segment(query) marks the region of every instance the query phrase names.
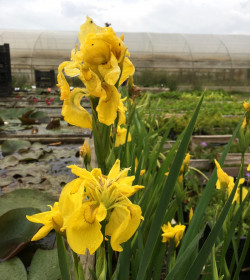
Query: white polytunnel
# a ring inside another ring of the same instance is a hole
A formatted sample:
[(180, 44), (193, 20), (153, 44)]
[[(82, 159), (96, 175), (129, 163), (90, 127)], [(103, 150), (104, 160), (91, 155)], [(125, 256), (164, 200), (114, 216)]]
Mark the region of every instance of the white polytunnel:
[[(220, 35), (198, 34), (172, 34), (150, 33), (124, 33), (125, 43), (128, 48), (131, 55), (131, 59), (135, 66), (137, 75), (141, 75), (143, 71), (163, 73), (175, 80), (179, 84), (193, 84), (199, 82), (205, 85), (232, 86), (250, 87), (250, 35)], [(58, 65), (62, 62), (70, 59), (71, 50), (75, 47), (78, 42), (78, 31), (61, 31), (9, 30), (4, 30), (0, 29), (0, 45), (9, 44), (10, 46), (11, 68), (13, 76), (26, 76), (31, 83), (35, 83), (35, 70), (46, 71), (54, 70), (56, 76)]]

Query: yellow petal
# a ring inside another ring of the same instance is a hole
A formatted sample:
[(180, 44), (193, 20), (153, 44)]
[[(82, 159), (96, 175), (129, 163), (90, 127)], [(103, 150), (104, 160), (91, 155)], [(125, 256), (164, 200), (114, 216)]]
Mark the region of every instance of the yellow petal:
[(220, 185), (224, 185), (223, 184), (228, 186), (230, 182), (230, 178), (229, 178), (228, 174), (225, 173), (220, 166), (220, 165), (217, 161), (216, 159), (214, 160), (217, 168), (217, 175), (219, 182), (220, 180)]
[(79, 178), (77, 178), (70, 182), (70, 183), (66, 184), (61, 193), (59, 200), (59, 209), (62, 214), (64, 222), (64, 227), (66, 227), (69, 218), (75, 210), (81, 206), (84, 196), (84, 183), (83, 179)]
[(189, 223), (190, 223), (193, 216), (193, 208), (191, 207), (189, 214)]
[(68, 65), (71, 62), (67, 61), (64, 61), (66, 62), (61, 63), (58, 68), (58, 72), (57, 81), (58, 82), (57, 87), (59, 87), (61, 94), (60, 99), (62, 100), (67, 99), (70, 93), (70, 88), (68, 83), (63, 73), (62, 72), (64, 67)]
[(119, 94), (116, 87), (106, 84), (104, 84), (103, 87), (105, 89), (106, 93), (106, 97), (101, 97), (99, 100), (98, 107), (97, 105), (96, 110), (98, 113), (98, 118), (100, 122), (105, 124), (108, 126), (114, 123), (115, 120), (117, 116), (117, 112), (119, 103)]
[(87, 67), (82, 67), (80, 72), (80, 76), (79, 77), (84, 84), (89, 94), (95, 96), (95, 97), (99, 97), (106, 96), (106, 91), (102, 88), (102, 84), (100, 79), (96, 73), (89, 68)]
[(90, 222), (87, 221), (86, 217), (89, 216), (90, 206), (87, 202), (82, 207), (76, 210), (69, 220), (66, 232), (67, 236), (67, 240), (69, 244), (73, 251), (79, 254), (85, 254), (87, 248), (92, 255), (98, 248), (101, 244), (103, 240), (103, 236), (101, 232), (101, 226), (99, 222), (95, 219)]
[(247, 101), (244, 101), (243, 106), (246, 112), (250, 111), (250, 103), (246, 102)]
[(43, 238), (48, 235), (48, 234), (53, 228), (53, 226), (51, 225), (44, 225), (46, 226), (42, 226), (36, 234), (32, 237), (31, 241), (36, 241)]
[(64, 71), (67, 76), (72, 77), (79, 76), (80, 74), (80, 64), (77, 62), (71, 62), (66, 66), (64, 67)]
[(130, 61), (128, 57), (125, 57), (124, 60), (122, 68), (122, 72), (119, 82), (119, 86), (131, 76), (134, 74), (135, 70), (134, 66), (131, 61)]
[(112, 167), (107, 177), (109, 179), (116, 180), (119, 175), (121, 170), (120, 169), (120, 161), (118, 158)]
[(80, 43), (83, 44), (85, 43), (87, 36), (90, 33), (100, 33), (104, 31), (104, 28), (97, 26), (90, 17), (87, 16), (86, 19), (85, 23), (81, 25), (80, 30), (78, 35)]
[(238, 183), (238, 187), (243, 184), (244, 184), (245, 180), (245, 178), (240, 178)]
[(26, 215), (26, 218), (30, 221), (34, 223), (38, 223), (45, 224), (51, 221), (52, 213), (51, 211), (47, 211), (45, 212), (44, 212), (32, 215), (33, 216)]
[(98, 66), (98, 69), (100, 73), (104, 79), (105, 82), (111, 85), (115, 85), (120, 75), (120, 68), (118, 65), (118, 63), (116, 57), (111, 52), (111, 57), (109, 62), (106, 64), (102, 64)]
[(122, 98), (120, 97), (118, 108), (118, 117), (119, 115), (118, 125), (125, 124), (126, 124), (126, 116), (125, 111), (126, 113), (127, 109), (124, 105), (123, 103), (124, 99), (120, 99)]
[(141, 189), (145, 188), (143, 187), (145, 186), (138, 185), (130, 186), (126, 184), (123, 184), (113, 183), (120, 192), (127, 197), (129, 197), (133, 195), (135, 193)]
[(125, 242), (129, 239), (130, 239), (137, 229), (140, 223), (141, 217), (141, 208), (137, 205), (135, 205), (131, 204), (130, 206), (121, 208), (122, 207), (116, 208), (114, 209), (110, 217), (109, 223), (106, 226), (105, 230), (105, 234), (111, 236), (111, 245), (112, 249), (119, 252), (123, 250), (120, 244)]
[(63, 106), (62, 109), (62, 115), (64, 116), (64, 120), (73, 125), (79, 126), (79, 127), (92, 129), (92, 119), (90, 115), (80, 104), (81, 100), (84, 95), (84, 91), (78, 88), (76, 88), (72, 91), (71, 91), (68, 98), (64, 100)]
[(84, 45), (81, 45), (80, 51), (81, 51), (83, 61), (86, 63), (93, 65), (98, 65), (105, 64), (110, 60), (111, 54), (111, 48), (109, 44), (97, 36), (97, 34), (91, 33), (89, 33), (86, 38)]
[[(121, 145), (125, 144), (126, 140), (127, 133), (127, 129), (125, 128), (121, 128), (118, 124), (117, 129), (115, 144), (115, 147), (119, 147)], [(131, 135), (132, 134), (128, 133), (127, 142), (131, 142)]]
[(104, 204), (102, 203), (101, 202), (97, 209), (96, 216), (96, 218), (99, 222), (104, 220), (106, 218), (107, 214), (107, 210)]

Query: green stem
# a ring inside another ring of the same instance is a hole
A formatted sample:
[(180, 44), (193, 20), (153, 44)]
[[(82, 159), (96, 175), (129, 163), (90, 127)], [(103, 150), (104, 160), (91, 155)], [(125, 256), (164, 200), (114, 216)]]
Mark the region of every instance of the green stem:
[(208, 181), (209, 179), (204, 173), (197, 169), (193, 167), (189, 166), (189, 169), (193, 170), (200, 174), (201, 175)]
[(68, 257), (64, 242), (64, 239), (62, 235), (56, 232), (56, 236), (57, 248), (58, 257), (59, 265), (61, 273), (61, 279), (64, 280), (69, 280), (71, 279), (70, 272), (69, 260)]

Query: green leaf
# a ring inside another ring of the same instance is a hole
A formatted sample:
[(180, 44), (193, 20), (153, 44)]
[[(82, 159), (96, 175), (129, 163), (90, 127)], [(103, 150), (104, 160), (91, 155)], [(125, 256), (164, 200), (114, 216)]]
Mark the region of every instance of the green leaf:
[(29, 116), (31, 119), (35, 119), (38, 120), (43, 119), (48, 117), (48, 114), (46, 112), (42, 111), (34, 111), (36, 112), (32, 112)]
[(165, 280), (183, 279), (183, 268), (187, 262), (192, 256), (194, 251), (196, 248), (198, 243), (201, 236), (200, 232), (190, 243), (186, 249), (180, 257), (176, 260), (175, 265), (168, 275), (166, 276)]
[[(212, 197), (214, 191), (214, 187), (216, 183), (217, 179), (216, 170), (214, 170), (208, 181), (196, 208), (195, 212), (194, 210), (194, 215), (191, 221), (187, 231), (183, 239), (180, 249), (179, 255), (183, 254), (182, 253), (200, 229), (204, 213), (208, 205), (208, 204)], [(233, 140), (237, 134), (241, 123), (239, 123), (234, 132), (231, 138), (228, 143), (224, 149), (219, 161), (220, 164), (222, 165), (224, 161), (229, 150)]]
[(218, 271), (216, 261), (216, 255), (215, 244), (212, 249), (211, 256), (211, 262), (212, 276), (212, 280), (219, 280)]
[(8, 259), (13, 256), (23, 248), (29, 242), (40, 226), (39, 224), (35, 224), (30, 222), (26, 219), (26, 215), (32, 215), (40, 212), (39, 209), (33, 208), (17, 208), (7, 212), (0, 217), (0, 259), (3, 260)]
[(188, 126), (187, 127), (179, 148), (176, 155), (169, 174), (166, 181), (161, 194), (159, 194), (161, 197), (158, 204), (156, 209), (154, 218), (152, 222), (146, 243), (144, 253), (141, 261), (139, 270), (137, 278), (139, 280), (144, 278), (149, 264), (151, 259), (153, 250), (156, 244), (156, 235), (157, 237), (163, 222), (165, 212), (169, 203), (171, 199), (174, 188), (175, 183), (177, 179), (182, 163), (184, 159), (196, 120), (203, 100), (204, 95), (203, 95), (198, 105)]
[(24, 140), (7, 140), (2, 143), (2, 152), (4, 156), (7, 155), (20, 151), (24, 151), (28, 150), (28, 149), (31, 145), (32, 144), (28, 141)]
[(102, 245), (97, 251), (96, 262), (96, 276), (98, 280), (105, 280), (106, 278), (107, 269), (107, 265), (105, 249)]
[(44, 250), (38, 249), (32, 259), (29, 272), (29, 280), (41, 280), (39, 279), (48, 280), (54, 280), (59, 279), (61, 275), (59, 267), (57, 251), (57, 249), (49, 250)]
[(235, 183), (234, 188), (231, 193), (216, 223), (212, 229), (201, 249), (196, 257), (193, 262), (186, 275), (185, 280), (194, 279), (198, 279), (199, 276), (203, 266), (209, 255), (216, 240), (216, 239), (220, 233), (222, 228), (222, 226), (230, 208), (236, 191), (239, 179), (240, 178), (238, 178)]
[(244, 262), (247, 254), (249, 250), (250, 238), (250, 231), (248, 231), (248, 234), (244, 244), (243, 250), (242, 250), (238, 265), (237, 264), (236, 272), (235, 272), (233, 280), (235, 280), (239, 279), (239, 275)]
[(1, 280), (10, 280), (14, 279), (23, 280), (27, 280), (27, 277), (26, 270), (23, 264), (19, 258), (15, 257), (7, 261), (0, 263), (0, 274)]
[(38, 190), (24, 189), (18, 189), (4, 195), (0, 196), (0, 215), (2, 215), (6, 212), (13, 209), (16, 209), (17, 207), (22, 208), (27, 207), (31, 207), (39, 209), (42, 211), (48, 211), (49, 209), (50, 208), (46, 205), (53, 205), (55, 200), (57, 200), (53, 196), (47, 193), (42, 192)]

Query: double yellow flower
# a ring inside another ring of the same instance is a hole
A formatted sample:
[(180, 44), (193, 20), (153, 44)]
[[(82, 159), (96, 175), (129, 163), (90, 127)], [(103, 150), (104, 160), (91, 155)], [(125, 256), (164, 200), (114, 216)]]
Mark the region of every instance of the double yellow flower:
[(44, 224), (32, 239), (32, 241), (40, 239), (47, 235), (53, 229), (65, 235), (72, 250), (79, 254), (84, 254), (87, 248), (92, 255), (98, 249), (103, 241), (104, 236), (110, 236), (111, 247), (116, 251), (122, 251), (121, 243), (123, 243), (130, 239), (138, 227), (142, 218), (141, 215), (141, 208), (137, 205), (133, 204), (128, 198), (140, 189), (145, 187), (138, 185), (132, 186), (135, 176), (127, 176), (129, 169), (120, 170), (120, 161), (117, 160), (107, 176), (103, 175), (99, 168), (95, 168), (90, 172), (75, 165), (69, 166), (74, 174), (79, 177), (66, 185), (62, 191), (58, 202), (56, 202), (50, 211), (26, 217), (31, 222)]
[[(134, 74), (135, 69), (132, 63), (128, 58), (129, 54), (123, 40), (123, 35), (119, 39), (111, 27), (100, 27), (94, 24), (93, 20), (88, 17), (86, 21), (80, 28), (79, 36), (80, 46), (80, 51), (77, 46), (71, 53), (71, 61), (66, 61), (61, 64), (58, 69), (58, 86), (61, 92), (61, 100), (64, 101), (62, 110), (62, 114), (65, 120), (71, 124), (86, 128), (92, 128), (92, 119), (88, 112), (81, 106), (80, 102), (83, 96), (89, 96), (92, 98), (98, 98), (98, 103), (95, 109), (97, 113), (99, 122), (109, 125), (113, 124), (118, 116), (118, 125), (125, 124), (125, 113), (126, 109), (117, 88), (127, 79)], [(77, 76), (84, 84), (85, 88), (76, 88), (71, 91), (68, 83), (65, 77), (64, 72), (68, 77), (73, 77)]]

